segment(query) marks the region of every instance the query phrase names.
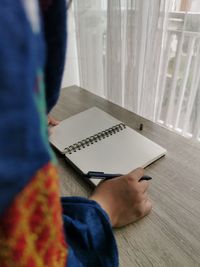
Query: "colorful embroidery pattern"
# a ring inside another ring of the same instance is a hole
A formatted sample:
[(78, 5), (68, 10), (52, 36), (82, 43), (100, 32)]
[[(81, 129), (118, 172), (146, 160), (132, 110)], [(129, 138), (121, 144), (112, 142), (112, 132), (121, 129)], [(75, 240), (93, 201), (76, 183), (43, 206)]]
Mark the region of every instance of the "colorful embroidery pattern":
[(62, 213), (59, 195), (58, 177), (56, 168), (50, 163), (37, 172), (37, 173), (26, 187), (15, 199), (10, 207), (0, 220), (0, 267), (41, 267), (45, 266), (52, 267), (62, 267), (66, 266), (67, 250), (63, 230)]

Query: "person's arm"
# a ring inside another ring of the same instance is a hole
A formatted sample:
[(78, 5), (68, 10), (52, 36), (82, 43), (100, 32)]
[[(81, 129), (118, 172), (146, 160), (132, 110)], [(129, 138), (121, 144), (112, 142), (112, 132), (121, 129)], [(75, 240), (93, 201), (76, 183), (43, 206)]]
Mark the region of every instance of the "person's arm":
[(40, 80), (37, 76), (38, 69), (42, 68), (43, 58), (42, 49), (38, 61), (34, 59), (38, 48), (32, 30), (20, 0), (13, 5), (6, 3), (5, 5), (1, 4), (0, 11), (0, 116), (1, 120), (0, 129), (0, 215), (9, 206), (16, 194), (18, 194), (35, 174), (35, 172), (49, 161), (50, 157), (42, 138), (40, 121), (40, 117), (36, 103), (36, 93), (38, 89), (37, 80)]
[[(64, 235), (57, 171), (54, 165), (50, 162), (51, 158), (44, 139), (43, 128), (41, 116), (45, 117), (42, 87), (42, 78), (41, 71), (43, 67), (44, 50), (40, 46), (41, 37), (39, 32), (34, 33), (22, 3), (24, 1), (17, 1), (11, 5), (7, 0), (5, 3), (0, 5), (0, 115), (1, 119), (0, 130), (0, 266), (14, 267), (37, 266), (52, 266), (52, 262), (57, 266), (66, 267), (67, 252), (67, 248)], [(31, 3), (37, 5), (37, 0)], [(29, 5), (29, 0), (25, 2)]]
[[(0, 265), (11, 267), (38, 266), (57, 266), (61, 267), (70, 266), (76, 267), (81, 266), (93, 267), (94, 263), (98, 263), (99, 255), (95, 250), (94, 241), (98, 240), (98, 248), (106, 247), (106, 240), (112, 241), (107, 252), (102, 254), (102, 266), (117, 266), (117, 251), (111, 227), (108, 217), (102, 209), (93, 201), (85, 199), (74, 199), (68, 198), (68, 209), (65, 205), (65, 217), (63, 222), (59, 192), (59, 187), (57, 171), (51, 161), (51, 157), (47, 148), (43, 133), (43, 126), (41, 116), (44, 117), (43, 98), (42, 85), (42, 75), (37, 68), (42, 69), (41, 60), (43, 56), (40, 49), (39, 35), (35, 36), (23, 9), (21, 1), (17, 1), (15, 5), (6, 4), (1, 6), (0, 13), (0, 113), (1, 120), (0, 131), (0, 249)], [(79, 242), (86, 234), (89, 238), (82, 249), (83, 255), (89, 255), (94, 259), (89, 266), (78, 251)], [(68, 237), (70, 227), (67, 222), (74, 225), (75, 231)], [(70, 214), (70, 207), (74, 207), (74, 214)], [(84, 207), (81, 215), (79, 212), (84, 201)], [(64, 229), (66, 234), (66, 241), (64, 237)]]
[(70, 267), (77, 265), (73, 265), (74, 262), (79, 261), (81, 267), (87, 266), (110, 267), (118, 266), (118, 255), (117, 248), (112, 231), (112, 227), (120, 227), (136, 221), (142, 218), (150, 212), (152, 205), (147, 195), (148, 183), (147, 181), (138, 182), (144, 173), (143, 169), (137, 169), (132, 172), (124, 176), (103, 182), (99, 185), (91, 196), (89, 200), (84, 198), (74, 197), (66, 197), (62, 198), (63, 213), (64, 227), (69, 245), (68, 263)]
[(118, 252), (116, 243), (112, 229), (111, 223), (109, 218), (105, 211), (101, 208), (99, 204), (95, 201), (80, 197), (62, 197), (63, 217), (64, 225), (67, 241), (69, 245), (68, 254), (68, 267), (80, 266), (83, 267), (92, 267), (94, 266), (99, 267), (118, 267)]
[(152, 204), (148, 197), (147, 192), (149, 186), (149, 182), (145, 181), (139, 182), (140, 178), (144, 175), (144, 171), (142, 168), (138, 168), (127, 175), (112, 179), (106, 181), (100, 184), (96, 189), (90, 198), (91, 199), (96, 201), (106, 211), (109, 216), (112, 226), (113, 227), (121, 227), (138, 220), (142, 218), (149, 213), (152, 207)]

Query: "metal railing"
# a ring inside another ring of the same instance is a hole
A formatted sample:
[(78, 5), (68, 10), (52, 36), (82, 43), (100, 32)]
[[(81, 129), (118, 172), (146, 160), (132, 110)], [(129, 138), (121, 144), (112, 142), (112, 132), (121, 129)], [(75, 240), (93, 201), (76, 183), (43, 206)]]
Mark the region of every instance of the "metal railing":
[(162, 69), (159, 86), (160, 86), (159, 99), (157, 109), (156, 121), (171, 129), (172, 129), (187, 137), (191, 137), (200, 141), (200, 14), (192, 13), (184, 14), (186, 13), (176, 13), (174, 12), (169, 14), (168, 22), (168, 26), (165, 38), (163, 59), (161, 67)]

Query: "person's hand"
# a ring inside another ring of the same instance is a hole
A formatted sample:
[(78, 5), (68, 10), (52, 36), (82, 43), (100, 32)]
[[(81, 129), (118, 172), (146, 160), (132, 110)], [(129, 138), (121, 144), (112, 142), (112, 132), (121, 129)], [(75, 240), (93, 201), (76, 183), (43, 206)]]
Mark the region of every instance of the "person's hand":
[(49, 115), (48, 116), (48, 126), (55, 126), (59, 124), (59, 121), (55, 120), (54, 118)]
[(94, 200), (105, 210), (109, 217), (113, 227), (120, 227), (136, 221), (140, 219), (149, 213), (152, 207), (152, 205), (147, 195), (147, 190), (150, 184), (146, 181), (139, 182), (139, 180), (144, 174), (143, 168), (139, 168), (126, 175), (105, 181), (101, 182), (89, 199)]

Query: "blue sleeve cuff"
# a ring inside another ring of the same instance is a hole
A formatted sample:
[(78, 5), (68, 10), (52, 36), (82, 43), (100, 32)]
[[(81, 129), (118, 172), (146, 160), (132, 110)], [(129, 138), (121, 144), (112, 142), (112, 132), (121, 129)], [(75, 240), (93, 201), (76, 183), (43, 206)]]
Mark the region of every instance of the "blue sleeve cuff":
[(66, 235), (67, 242), (70, 248), (68, 258), (68, 267), (73, 266), (73, 267), (77, 266), (98, 267), (113, 267), (118, 266), (118, 252), (116, 242), (113, 233), (109, 218), (105, 211), (103, 210), (97, 202), (80, 197), (62, 197), (61, 199), (63, 210), (63, 214), (64, 228)]

